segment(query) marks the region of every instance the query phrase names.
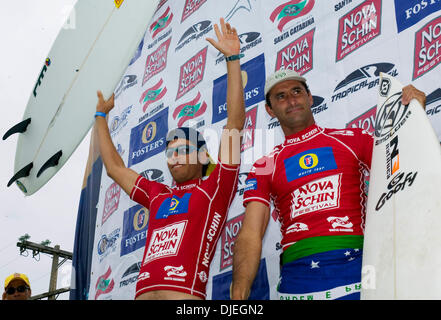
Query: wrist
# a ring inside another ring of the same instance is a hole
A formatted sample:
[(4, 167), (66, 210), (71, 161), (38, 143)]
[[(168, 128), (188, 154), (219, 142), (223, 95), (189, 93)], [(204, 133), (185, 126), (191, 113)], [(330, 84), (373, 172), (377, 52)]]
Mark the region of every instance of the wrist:
[(107, 116), (107, 114), (106, 113), (97, 111), (95, 114), (94, 118), (95, 116), (95, 118), (100, 117), (106, 118)]
[(235, 60), (239, 60), (244, 57), (244, 54), (237, 54), (235, 55), (225, 56), (225, 58), (226, 62), (235, 61)]

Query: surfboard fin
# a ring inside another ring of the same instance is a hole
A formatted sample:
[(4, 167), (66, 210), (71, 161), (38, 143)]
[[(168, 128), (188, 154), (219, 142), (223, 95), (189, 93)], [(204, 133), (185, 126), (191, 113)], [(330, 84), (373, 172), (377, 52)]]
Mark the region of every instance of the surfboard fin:
[(30, 164), (26, 166), (15, 174), (8, 183), (7, 187), (8, 186), (9, 187), (16, 181), (21, 178), (28, 177), (30, 174), (30, 172), (33, 167), (33, 163), (30, 163)]
[(58, 152), (49, 159), (41, 168), (37, 174), (37, 178), (46, 170), (52, 167), (53, 167), (57, 166), (62, 155), (63, 154), (61, 150)]
[(29, 118), (19, 123), (6, 132), (4, 136), (3, 135), (3, 140), (5, 140), (12, 135), (16, 133), (24, 133), (27, 129), (28, 126), (31, 122), (31, 118)]

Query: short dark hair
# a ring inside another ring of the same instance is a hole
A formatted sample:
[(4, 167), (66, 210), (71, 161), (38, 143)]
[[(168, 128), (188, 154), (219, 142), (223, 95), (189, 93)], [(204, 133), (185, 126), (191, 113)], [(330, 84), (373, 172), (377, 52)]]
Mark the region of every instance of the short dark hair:
[[(270, 90), (265, 97), (266, 103), (271, 109), (272, 105), (271, 107), (270, 97), (270, 94), (271, 90)], [(310, 90), (308, 86), (305, 82), (300, 81), (300, 82), (303, 86), (308, 94), (310, 93)]]

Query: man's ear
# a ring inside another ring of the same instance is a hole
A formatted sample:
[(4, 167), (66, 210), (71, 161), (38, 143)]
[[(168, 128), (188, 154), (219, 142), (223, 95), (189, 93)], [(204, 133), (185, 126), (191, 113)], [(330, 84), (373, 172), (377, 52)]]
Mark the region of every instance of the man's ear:
[(267, 104), (265, 104), (265, 106), (267, 113), (272, 117), (270, 118), (274, 118), (276, 117), (271, 107)]
[(203, 165), (205, 165), (209, 163), (209, 159), (208, 154), (206, 149), (203, 149), (198, 152), (198, 158), (199, 162)]

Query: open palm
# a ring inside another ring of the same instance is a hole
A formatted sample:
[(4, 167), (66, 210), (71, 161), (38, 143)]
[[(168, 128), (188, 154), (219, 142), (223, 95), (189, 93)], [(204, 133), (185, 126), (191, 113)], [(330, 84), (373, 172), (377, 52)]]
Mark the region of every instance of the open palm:
[(214, 28), (218, 41), (211, 38), (205, 39), (209, 42), (217, 49), (226, 56), (236, 55), (240, 53), (240, 42), (235, 28), (232, 28), (230, 24), (225, 22), (223, 18), (220, 18), (220, 24), (221, 28), (215, 23)]

